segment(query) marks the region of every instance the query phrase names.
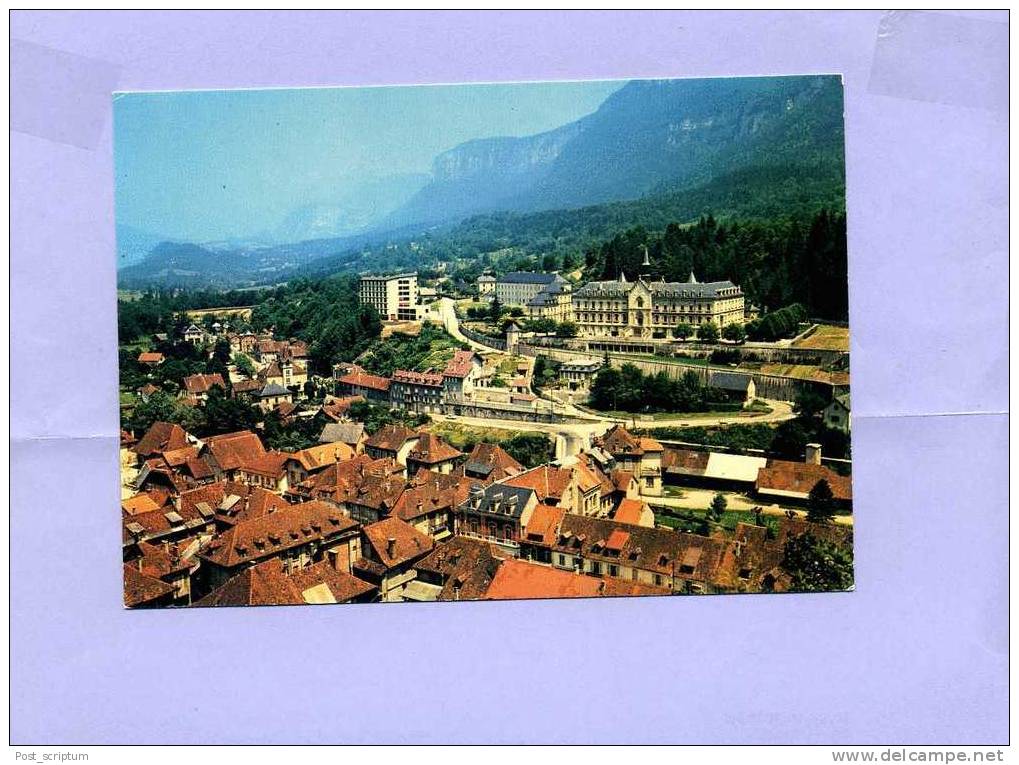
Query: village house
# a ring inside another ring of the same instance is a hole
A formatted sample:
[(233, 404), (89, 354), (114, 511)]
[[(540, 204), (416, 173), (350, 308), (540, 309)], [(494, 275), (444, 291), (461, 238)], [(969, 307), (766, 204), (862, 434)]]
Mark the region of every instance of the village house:
[(226, 385), (220, 373), (212, 374), (197, 374), (188, 376), (183, 379), (182, 395), (194, 398), (198, 403), (204, 403), (208, 398), (209, 391), (214, 387), (219, 387), (225, 394), (226, 390)]
[(442, 411), (444, 392), (444, 379), (442, 374), (431, 372), (420, 373), (406, 370), (395, 370), (390, 380), (389, 393), (391, 406), (418, 413), (433, 413)]
[(389, 457), (406, 468), (407, 462), (407, 456), (417, 443), (420, 434), (401, 424), (390, 424), (383, 427), (372, 436), (365, 441), (364, 452), (375, 459)]
[(734, 372), (724, 372), (711, 370), (708, 375), (707, 385), (725, 391), (731, 400), (740, 404), (745, 408), (751, 406), (756, 400), (756, 385), (751, 375)]
[(196, 346), (202, 345), (205, 340), (205, 332), (194, 324), (191, 324), (184, 330), (183, 335), (184, 340), (189, 343)]
[(442, 373), (444, 392), (444, 404), (453, 405), (465, 403), (472, 398), (474, 390), (482, 373), (483, 367), (483, 361), (479, 355), (470, 350), (457, 350), (447, 364)]
[(345, 571), (336, 568), (333, 563), (325, 560), (288, 572), (284, 563), (278, 558), (270, 558), (240, 572), (203, 597), (195, 605), (204, 607), (223, 606), (329, 604), (371, 602), (377, 594), (377, 588)]
[(504, 561), (497, 569), (491, 583), (482, 598), (487, 600), (532, 599), (619, 596), (661, 595), (668, 594), (666, 590), (634, 582), (589, 577), (578, 573), (569, 572), (522, 560), (513, 559)]
[(153, 367), (157, 366), (163, 363), (165, 359), (163, 354), (159, 352), (141, 352), (136, 360), (141, 364)]
[(179, 506), (184, 515), (199, 515), (204, 518), (214, 518), (217, 531), (222, 531), (240, 522), (261, 517), (289, 507), (285, 499), (274, 492), (257, 486), (229, 481), (218, 481), (182, 493), (179, 498)]
[(450, 474), (460, 459), (464, 456), (462, 452), (454, 448), (438, 436), (427, 432), (421, 432), (418, 437), (417, 441), (406, 455), (406, 461), (408, 476), (412, 477), (420, 470), (427, 470), (442, 474)]
[(453, 470), (453, 475), (462, 475), (467, 478), (486, 484), (497, 482), (524, 472), (525, 468), (499, 445), (485, 442), (479, 442), (474, 447), (464, 462)]
[(245, 569), (270, 558), (280, 559), (285, 573), (292, 573), (322, 560), (328, 561), (336, 569), (350, 573), (350, 563), (361, 556), (361, 545), (357, 522), (345, 517), (335, 506), (319, 501), (308, 501), (261, 517), (239, 522), (215, 537), (201, 554), (201, 576), (206, 590), (215, 589)]
[(362, 453), (367, 436), (363, 422), (330, 422), (324, 426), (318, 440), (320, 444), (343, 443), (349, 447), (356, 453)]
[(759, 469), (754, 487), (755, 494), (763, 500), (777, 501), (782, 503), (805, 504), (809, 501), (809, 493), (822, 480), (826, 481), (831, 489), (836, 506), (844, 510), (852, 509), (852, 482), (850, 476), (842, 476), (830, 468), (821, 464), (821, 447), (816, 444), (808, 444), (806, 462), (798, 462), (773, 459), (768, 459), (765, 466)]
[(290, 454), (285, 463), (288, 479), (288, 486), (293, 487), (304, 482), (311, 476), (325, 469), (331, 464), (352, 459), (355, 455), (354, 449), (342, 442), (335, 442), (312, 447)]
[(759, 470), (767, 465), (768, 460), (763, 457), (669, 447), (664, 453), (662, 463), (665, 482), (676, 485), (746, 492), (752, 491), (757, 480)]
[(484, 296), (493, 293), (496, 287), (496, 278), (490, 274), (483, 274), (477, 278), (476, 282), (479, 296)]
[(129, 608), (160, 608), (174, 605), (174, 587), (158, 578), (146, 575), (140, 571), (138, 566), (131, 563), (123, 563), (123, 601), (125, 606)]
[(415, 564), (417, 575), (416, 582), (439, 588), (433, 599), (443, 601), (477, 600), (482, 598), (501, 563), (506, 560), (507, 554), (501, 549), (481, 540), (463, 536), (455, 536), (445, 543), (436, 547), (431, 553)]
[(430, 553), (434, 547), (433, 539), (400, 519), (393, 517), (363, 527), (361, 531), (363, 542), (363, 557), (353, 562), (353, 570), (357, 576), (375, 584), (379, 588), (381, 600), (385, 602), (402, 602), (405, 589), (416, 577), (415, 563)]
[(356, 365), (338, 365), (334, 369), (334, 375), (337, 381), (338, 393), (347, 396), (360, 396), (369, 401), (384, 403), (389, 403), (390, 397), (390, 379), (385, 377), (370, 374)]
[(647, 528), (655, 528), (655, 516), (650, 506), (643, 500), (629, 498), (621, 501), (611, 518), (618, 523), (641, 526)]
[(850, 397), (849, 393), (843, 393), (835, 396), (823, 411), (822, 418), (825, 424), (829, 427), (846, 433), (850, 433)]
[(267, 383), (257, 394), (259, 408), (264, 412), (268, 412), (275, 408), (282, 403), (293, 404), (293, 393), (288, 389), (279, 384), (271, 383)]
[(655, 439), (647, 437), (638, 437), (631, 434), (621, 425), (616, 424), (600, 438), (594, 440), (594, 444), (613, 458), (613, 468), (620, 468), (632, 473), (638, 484), (641, 495), (662, 496), (662, 457), (664, 449)]
[(500, 483), (483, 487), (479, 485), (472, 487), (467, 500), (459, 505), (454, 513), (456, 533), (481, 539), (497, 544), (514, 555), (518, 552), (523, 529), (527, 524), (534, 508), (539, 502), (534, 490), (530, 488), (510, 486)]
[(327, 394), (319, 411), (332, 423), (336, 423), (347, 422), (351, 420), (350, 413), (350, 409), (353, 404), (358, 403), (365, 402), (365, 398), (361, 396), (350, 396), (338, 397)]
[(471, 484), (469, 480), (436, 473), (426, 470), (421, 470), (416, 474), (413, 484), (403, 491), (392, 510), (392, 515), (412, 525), (419, 531), (440, 542), (450, 537), (453, 529), (453, 514), (456, 507), (467, 499)]
[(164, 542), (157, 544), (141, 541), (124, 548), (124, 564), (138, 571), (142, 576), (157, 580), (169, 586), (172, 590), (163, 605), (188, 606), (191, 602), (191, 578), (198, 568), (198, 561), (194, 554), (198, 551), (199, 543), (196, 539), (180, 543)]

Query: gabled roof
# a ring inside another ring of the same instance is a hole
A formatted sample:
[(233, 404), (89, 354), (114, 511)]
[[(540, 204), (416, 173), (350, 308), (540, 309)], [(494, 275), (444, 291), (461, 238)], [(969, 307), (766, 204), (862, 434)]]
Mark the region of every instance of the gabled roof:
[(645, 514), (651, 508), (644, 502), (637, 499), (624, 498), (620, 503), (613, 516), (613, 520), (619, 523), (634, 525), (641, 525), (641, 521)]
[(201, 557), (213, 563), (229, 568), (254, 560), (278, 556), (282, 551), (309, 543), (322, 541), (357, 527), (356, 523), (342, 514), (336, 507), (325, 502), (314, 500), (288, 507), (267, 515), (238, 523), (215, 538)]
[(359, 422), (350, 422), (346, 423), (328, 423), (324, 426), (319, 438), (319, 443), (343, 443), (350, 446), (354, 446), (360, 442), (364, 436), (364, 424)]
[(144, 574), (135, 566), (125, 563), (123, 567), (124, 575), (124, 606), (131, 608), (155, 602), (167, 597), (173, 592), (173, 587), (159, 579)]
[(573, 470), (566, 468), (550, 465), (541, 465), (504, 480), (498, 485), (532, 489), (537, 495), (539, 502), (550, 500), (554, 503), (561, 501), (564, 495), (574, 478)]
[(137, 359), (139, 363), (161, 363), (164, 359), (164, 355), (159, 352), (141, 352)]
[(336, 462), (352, 459), (355, 455), (354, 451), (348, 444), (341, 442), (333, 442), (309, 448), (293, 453), (291, 458), (297, 460), (306, 471), (313, 472)]
[(558, 598), (581, 597), (595, 597), (605, 594), (605, 580), (565, 571), (546, 566), (517, 559), (507, 559), (499, 566), (483, 598), (488, 600)]
[(186, 431), (180, 425), (162, 421), (156, 421), (152, 425), (139, 442), (135, 446), (133, 451), (143, 457), (159, 454), (165, 451), (183, 448), (190, 445)]
[(413, 485), (403, 491), (393, 508), (392, 515), (407, 522), (413, 522), (419, 518), (438, 511), (452, 511), (467, 498), (471, 484), (469, 479), (444, 476), (422, 469), (415, 476)]
[(498, 481), (518, 474), (524, 471), (523, 465), (516, 460), (499, 445), (485, 442), (478, 442), (468, 456), (466, 462), (458, 468), (457, 472), (489, 482)]
[(476, 600), (482, 598), (502, 562), (509, 556), (504, 551), (482, 540), (461, 536), (454, 536), (446, 542), (437, 546), (431, 553), (414, 565), (421, 578), (426, 577), (430, 580), (437, 580), (443, 584), (437, 599), (442, 601), (465, 600)]
[(219, 387), (225, 390), (226, 386), (221, 374), (216, 373), (214, 374), (196, 374), (185, 377), (183, 381), (185, 390), (191, 394), (199, 394), (208, 392), (213, 387)]
[(259, 437), (251, 431), (238, 431), (231, 433), (207, 437), (205, 441), (205, 446), (221, 469), (227, 471), (236, 469), (241, 466), (253, 463), (266, 454), (265, 450)]
[(431, 465), (450, 461), (462, 457), (463, 453), (451, 446), (438, 436), (428, 432), (424, 432), (419, 435), (418, 441), (407, 455), (408, 460)]
[(258, 394), (261, 397), (265, 398), (277, 396), (288, 396), (293, 395), (291, 391), (282, 385), (275, 383), (267, 383)]
[(246, 569), (232, 578), (197, 602), (196, 606), (294, 605), (303, 604), (342, 603), (367, 594), (375, 589), (372, 585), (344, 572), (338, 571), (325, 560), (287, 575), (279, 559), (273, 558)]
[(497, 483), (483, 487), (479, 485), (472, 488), (466, 501), (460, 506), (460, 510), (490, 515), (496, 515), (505, 519), (519, 520), (525, 508), (535, 495), (534, 489), (529, 487), (518, 487), (502, 483)]
[(498, 277), (497, 282), (508, 284), (523, 284), (546, 285), (556, 282), (566, 282), (560, 275), (540, 272), (510, 272)]
[(373, 557), (388, 569), (413, 561), (425, 555), (434, 548), (434, 540), (401, 519), (391, 517), (369, 525), (363, 528), (363, 535), (373, 551)]
[(533, 511), (524, 530), (524, 538), (529, 541), (537, 542), (549, 545), (554, 544), (557, 539), (560, 525), (566, 512), (566, 508), (551, 506), (543, 504), (538, 504)]
[(345, 417), (352, 404), (365, 401), (364, 397), (359, 395), (338, 398), (334, 397), (326, 399), (321, 408), (321, 411), (324, 415), (332, 420), (337, 421)]
[(375, 390), (382, 392), (388, 391), (390, 386), (390, 379), (385, 377), (370, 374), (359, 368), (354, 368), (351, 372), (339, 378), (337, 382), (356, 388), (363, 388)]
[(444, 377), (459, 378), (464, 378), (469, 374), (477, 357), (473, 351), (467, 350), (457, 350), (448, 362), (442, 373)]
[(366, 441), (366, 446), (385, 451), (398, 452), (408, 440), (418, 438), (420, 434), (401, 424), (387, 424)]
[(758, 491), (780, 494), (800, 498), (808, 496), (813, 487), (822, 479), (827, 481), (835, 499), (847, 501), (852, 500), (852, 483), (850, 477), (840, 475), (826, 466), (808, 463), (769, 459), (766, 466), (761, 468), (757, 474), (756, 487)]

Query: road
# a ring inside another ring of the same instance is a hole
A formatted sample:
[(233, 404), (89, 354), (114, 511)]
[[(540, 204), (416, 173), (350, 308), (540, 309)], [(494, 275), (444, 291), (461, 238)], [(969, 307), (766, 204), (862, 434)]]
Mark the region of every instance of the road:
[[(767, 504), (749, 497), (742, 493), (726, 491), (718, 492), (707, 489), (682, 487), (682, 496), (640, 497), (654, 509), (656, 506), (699, 511), (704, 511), (709, 508), (716, 493), (720, 493), (727, 499), (727, 509), (731, 511), (750, 511), (757, 507), (761, 507), (764, 514), (771, 515), (783, 515), (790, 509), (798, 516), (805, 517), (807, 513), (802, 509), (774, 504)], [(843, 525), (853, 525), (852, 515), (837, 515), (834, 522)]]
[(445, 330), (456, 339), (468, 345), (474, 350), (480, 353), (490, 353), (496, 350), (467, 338), (460, 330), (458, 318), (455, 311), (455, 302), (450, 298), (440, 298), (429, 306), (429, 318), (442, 324)]

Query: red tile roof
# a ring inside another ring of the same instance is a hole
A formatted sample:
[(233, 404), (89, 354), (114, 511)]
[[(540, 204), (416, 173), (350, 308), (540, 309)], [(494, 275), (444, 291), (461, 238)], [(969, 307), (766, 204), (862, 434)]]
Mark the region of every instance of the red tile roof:
[(234, 470), (242, 466), (253, 464), (263, 457), (266, 453), (261, 441), (257, 435), (250, 431), (240, 431), (231, 433), (207, 437), (204, 443), (221, 469), (227, 471)]
[(769, 459), (766, 466), (758, 471), (756, 486), (758, 491), (774, 491), (785, 492), (806, 497), (814, 486), (822, 479), (828, 482), (835, 499), (847, 501), (852, 500), (852, 485), (850, 477), (840, 475), (826, 466), (807, 463)]
[(463, 378), (467, 377), (471, 370), (474, 361), (475, 355), (473, 351), (465, 350), (457, 350), (447, 364), (442, 374), (444, 377)]
[(125, 563), (123, 567), (124, 575), (124, 605), (131, 608), (140, 606), (167, 598), (173, 591), (173, 587), (156, 578), (145, 575), (135, 566)]
[(551, 465), (542, 465), (507, 479), (500, 483), (510, 486), (534, 489), (539, 502), (544, 502), (548, 499), (558, 502), (562, 499), (570, 484), (573, 479), (573, 472), (568, 468), (564, 468)]
[(352, 387), (370, 389), (385, 392), (389, 390), (390, 382), (389, 378), (373, 375), (358, 368), (338, 379), (338, 382)]
[(191, 394), (199, 394), (208, 392), (213, 387), (219, 387), (225, 390), (226, 387), (221, 374), (217, 373), (213, 374), (195, 374), (184, 378), (184, 389)]
[(356, 456), (352, 447), (342, 442), (334, 442), (308, 448), (291, 454), (291, 458), (297, 460), (307, 472), (312, 472), (327, 467), (331, 464), (352, 459)]
[(343, 603), (368, 594), (375, 589), (372, 585), (344, 572), (336, 570), (325, 560), (287, 575), (279, 559), (270, 559), (244, 570), (207, 595), (194, 605), (203, 607), (210, 606), (288, 605), (330, 602)]
[(525, 471), (523, 465), (516, 460), (497, 444), (479, 442), (473, 448), (463, 465), (459, 466), (455, 472), (465, 475), (469, 474), (488, 483), (501, 480)]
[(443, 385), (443, 378), (442, 374), (431, 372), (420, 373), (415, 371), (397, 369), (393, 373), (392, 378), (392, 382), (397, 382), (423, 386), (440, 387)]
[(484, 595), (484, 599), (490, 600), (546, 598), (596, 597), (603, 594), (604, 586), (603, 580), (516, 559), (503, 560)]
[(393, 508), (392, 513), (395, 517), (410, 523), (421, 517), (436, 512), (451, 511), (467, 499), (471, 483), (469, 479), (442, 476), (427, 470), (421, 470), (414, 476), (414, 485), (403, 491)]
[(390, 424), (383, 427), (366, 441), (365, 446), (384, 451), (398, 452), (408, 440), (418, 438), (420, 434), (401, 424)]
[(614, 514), (613, 518), (616, 522), (634, 525), (640, 525), (640, 521), (646, 510), (650, 509), (646, 503), (640, 500), (634, 499), (624, 498), (620, 503)]
[(146, 457), (162, 453), (166, 451), (187, 447), (189, 443), (186, 431), (179, 425), (162, 421), (155, 421), (139, 442), (135, 445), (134, 450), (139, 456)]
[(164, 362), (164, 355), (159, 352), (141, 352), (137, 359), (139, 363), (143, 363), (158, 364)]
[(555, 544), (559, 532), (559, 528), (566, 511), (565, 507), (556, 507), (538, 503), (533, 510), (524, 531), (524, 539), (548, 545)]
[(374, 554), (373, 557), (380, 562), (388, 569), (413, 561), (425, 555), (434, 548), (434, 542), (428, 535), (424, 534), (409, 524), (397, 518), (388, 518), (364, 527), (363, 533)]
[(453, 447), (438, 436), (428, 432), (424, 432), (419, 435), (418, 441), (407, 455), (408, 460), (432, 465), (454, 460), (463, 456), (463, 453)]

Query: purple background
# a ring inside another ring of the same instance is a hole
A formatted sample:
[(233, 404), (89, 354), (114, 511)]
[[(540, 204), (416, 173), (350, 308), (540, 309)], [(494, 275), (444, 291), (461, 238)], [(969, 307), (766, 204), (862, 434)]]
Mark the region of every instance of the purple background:
[[(12, 284), (11, 737), (13, 743), (423, 742), (932, 743), (1007, 741), (1007, 147), (1005, 14), (755, 13), (14, 13), (12, 59)], [(114, 248), (109, 97), (109, 90), (772, 74), (840, 71), (845, 76), (850, 235), (857, 566), (857, 592), (814, 596), (755, 596), (128, 613), (120, 608)], [(973, 76), (981, 77), (979, 98), (968, 97)]]

